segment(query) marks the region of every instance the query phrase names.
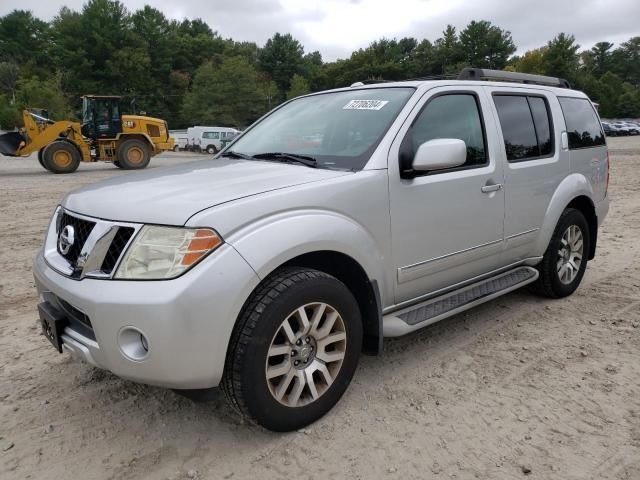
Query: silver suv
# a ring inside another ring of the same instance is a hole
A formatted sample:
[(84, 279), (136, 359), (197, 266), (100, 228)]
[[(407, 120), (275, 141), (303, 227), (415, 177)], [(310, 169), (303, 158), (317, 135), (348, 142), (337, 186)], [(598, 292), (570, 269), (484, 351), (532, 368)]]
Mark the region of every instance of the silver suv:
[(571, 294), (582, 280), (588, 261), (594, 258), (598, 229), (608, 210), (609, 157), (600, 121), (590, 99), (556, 78), (468, 69), (458, 80), (379, 83), (317, 93), (289, 101), (263, 117), (214, 159), (118, 177), (69, 193), (54, 212), (44, 246), (33, 263), (40, 298), (39, 311), (44, 332), (59, 352), (66, 351), (126, 379), (188, 392), (220, 386), (237, 411), (269, 429), (284, 431), (300, 428), (324, 415), (343, 395), (354, 373), (361, 353), (380, 354), (384, 337), (399, 337), (530, 283), (539, 294), (558, 299)]

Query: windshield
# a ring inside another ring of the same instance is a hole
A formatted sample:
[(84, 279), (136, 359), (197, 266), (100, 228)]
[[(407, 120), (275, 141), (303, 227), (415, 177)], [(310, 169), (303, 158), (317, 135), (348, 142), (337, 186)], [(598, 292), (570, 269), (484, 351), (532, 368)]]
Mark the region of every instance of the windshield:
[(387, 87), (333, 92), (296, 99), (280, 108), (252, 128), (230, 148), (235, 152), (249, 156), (273, 152), (277, 152), (314, 157), (318, 167), (354, 170), (362, 169), (386, 131), (413, 92), (413, 88), (397, 88)]

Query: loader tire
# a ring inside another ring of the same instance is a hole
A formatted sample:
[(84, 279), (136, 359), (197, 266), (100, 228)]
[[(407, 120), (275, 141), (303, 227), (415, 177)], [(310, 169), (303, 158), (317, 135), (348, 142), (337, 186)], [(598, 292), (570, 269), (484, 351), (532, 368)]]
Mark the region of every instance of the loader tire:
[(148, 144), (143, 141), (135, 139), (124, 140), (118, 147), (117, 152), (117, 162), (119, 163), (118, 167), (125, 169), (143, 169), (149, 164), (150, 158), (150, 153)]
[(45, 168), (50, 171), (57, 174), (62, 174), (71, 173), (77, 170), (81, 160), (81, 156), (76, 146), (69, 142), (63, 140), (59, 140), (53, 142), (43, 149), (42, 156), (42, 163)]
[(42, 148), (38, 151), (37, 156), (38, 160), (40, 164), (43, 168), (47, 169), (47, 168), (44, 163), (43, 152), (44, 154), (44, 148)]

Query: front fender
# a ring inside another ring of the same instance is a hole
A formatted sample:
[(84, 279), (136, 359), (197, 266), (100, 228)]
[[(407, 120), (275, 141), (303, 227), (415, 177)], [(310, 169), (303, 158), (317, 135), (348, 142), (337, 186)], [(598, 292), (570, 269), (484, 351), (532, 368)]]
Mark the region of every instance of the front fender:
[(320, 251), (332, 251), (344, 254), (358, 262), (371, 280), (376, 280), (382, 287), (385, 283), (383, 270), (384, 256), (371, 234), (362, 226), (353, 220), (336, 212), (317, 210), (296, 210), (264, 218), (248, 227), (236, 232), (225, 240), (237, 250), (262, 279), (266, 277), (281, 265), (300, 255)]
[(590, 182), (584, 175), (577, 173), (573, 173), (564, 178), (557, 187), (549, 203), (535, 250), (540, 256), (544, 255), (559, 219), (562, 213), (573, 199), (582, 196), (588, 197), (592, 204), (594, 196), (592, 186)]

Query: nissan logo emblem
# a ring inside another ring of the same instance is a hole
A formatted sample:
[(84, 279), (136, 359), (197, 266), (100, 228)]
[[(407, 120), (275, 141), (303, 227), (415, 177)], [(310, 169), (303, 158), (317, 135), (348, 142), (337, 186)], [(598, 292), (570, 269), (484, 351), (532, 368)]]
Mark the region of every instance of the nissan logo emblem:
[(75, 231), (73, 225), (66, 225), (60, 234), (58, 240), (58, 247), (61, 254), (64, 255), (68, 254), (75, 241)]

